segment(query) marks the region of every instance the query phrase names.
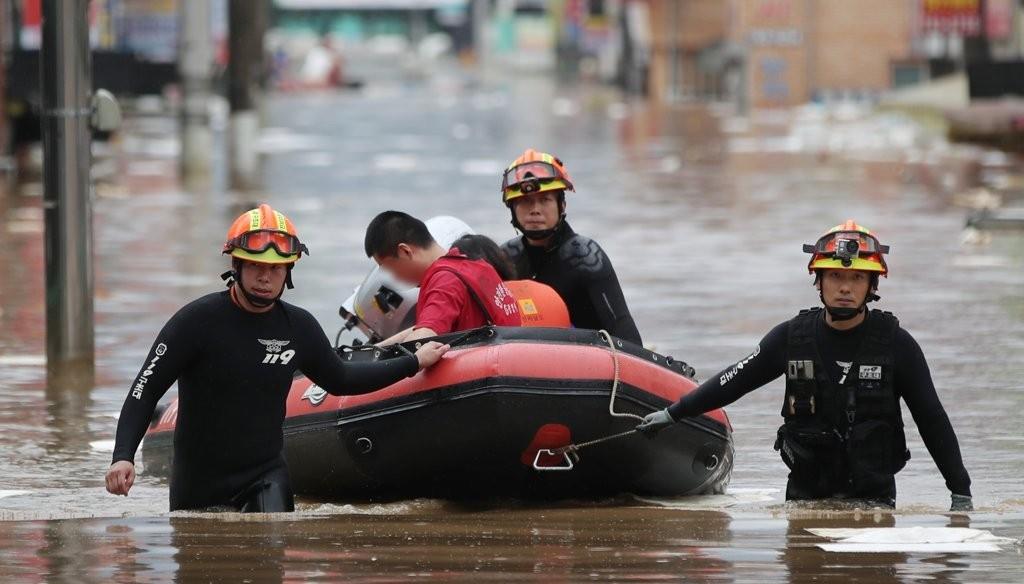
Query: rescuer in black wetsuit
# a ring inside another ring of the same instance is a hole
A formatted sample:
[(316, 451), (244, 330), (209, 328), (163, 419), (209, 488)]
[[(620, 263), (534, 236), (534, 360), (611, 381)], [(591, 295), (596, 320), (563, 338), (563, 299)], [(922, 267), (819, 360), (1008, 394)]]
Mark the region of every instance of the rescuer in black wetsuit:
[(850, 221), (827, 232), (814, 246), (804, 246), (812, 256), (809, 266), (825, 307), (802, 311), (796, 318), (772, 328), (751, 354), (713, 377), (669, 408), (648, 415), (637, 429), (651, 435), (681, 419), (720, 408), (785, 374), (784, 425), (780, 428), (775, 446), (790, 469), (786, 500), (837, 498), (859, 499), (886, 506), (895, 506), (895, 475), (911, 456), (906, 446), (899, 398), (907, 404), (923, 439), (951, 493), (953, 511), (971, 511), (970, 477), (964, 467), (956, 435), (936, 393), (922, 349), (891, 313), (866, 309), (866, 304), (875, 299), (879, 275), (888, 275), (883, 254), (888, 252), (868, 230)]
[(574, 232), (565, 219), (565, 190), (575, 190), (561, 162), (554, 156), (529, 149), (505, 170), (502, 188), (503, 201), (511, 210), (513, 226), (524, 234), (505, 243), (502, 247), (516, 269), (518, 278), (536, 280), (555, 289), (567, 305), (572, 325), (578, 328), (603, 329), (617, 337), (641, 345), (642, 340), (627, 305), (611, 261), (597, 242)]
[(437, 362), (448, 346), (428, 342), (414, 354), (381, 362), (348, 364), (337, 355), (319, 324), (308, 311), (279, 300), (286, 285), (291, 288), (291, 270), (305, 248), (299, 241), (292, 223), (265, 204), (242, 215), (232, 226), (223, 252), (233, 255), (228, 290), (199, 298), (178, 311), (160, 332), (126, 398), (118, 422), (113, 460), (105, 479), (109, 493), (127, 495), (135, 480), (134, 456), (159, 400), (177, 379), (179, 400), (170, 487), (170, 510), (222, 508), (263, 512), (292, 511), (294, 506), (288, 471), (283, 455), (283, 424), (286, 400), (295, 371), (301, 371), (327, 392), (337, 395), (361, 394), (383, 388)]

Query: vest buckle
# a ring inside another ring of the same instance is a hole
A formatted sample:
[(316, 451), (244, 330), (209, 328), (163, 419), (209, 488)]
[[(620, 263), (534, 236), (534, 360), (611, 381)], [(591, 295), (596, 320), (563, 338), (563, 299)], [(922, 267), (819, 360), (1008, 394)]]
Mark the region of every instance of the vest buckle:
[(790, 394), (788, 401), (788, 407), (790, 415), (813, 415), (816, 411), (815, 397), (812, 395), (805, 399), (797, 400), (796, 396)]

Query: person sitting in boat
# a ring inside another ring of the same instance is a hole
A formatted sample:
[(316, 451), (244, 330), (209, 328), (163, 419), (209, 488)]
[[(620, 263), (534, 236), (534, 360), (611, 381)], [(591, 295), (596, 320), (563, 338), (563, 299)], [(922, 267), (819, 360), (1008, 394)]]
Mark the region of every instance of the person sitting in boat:
[(301, 371), (327, 392), (336, 395), (357, 395), (381, 389), (436, 363), (447, 350), (446, 344), (426, 343), (413, 355), (378, 362), (356, 363), (343, 361), (334, 350), (321, 327), (308, 311), (280, 300), (285, 288), (292, 288), (292, 270), (303, 252), (308, 253), (289, 218), (264, 204), (241, 215), (230, 228), (222, 252), (231, 256), (231, 270), (224, 274), (229, 289), (201, 297), (178, 311), (160, 331), (126, 398), (118, 421), (113, 459), (105, 477), (108, 493), (127, 496), (136, 479), (134, 457), (160, 398), (177, 380), (179, 401), (169, 493), (171, 510), (216, 508), (258, 512), (293, 511), (294, 503), (288, 470), (283, 454), (283, 425), (286, 401), (295, 371)]
[(650, 435), (685, 418), (723, 407), (785, 374), (786, 384), (782, 412), (784, 423), (779, 430), (775, 447), (790, 470), (786, 494), (787, 500), (850, 498), (892, 507), (896, 497), (895, 475), (910, 457), (904, 434), (900, 398), (904, 400), (951, 493), (951, 511), (972, 510), (970, 482), (952, 425), (936, 393), (924, 355), (917, 343), (891, 313), (867, 309), (867, 303), (877, 300), (879, 275), (888, 276), (885, 254), (889, 251), (869, 230), (849, 220), (825, 233), (814, 245), (804, 245), (804, 251), (812, 255), (808, 267), (824, 307), (808, 309), (771, 330), (750, 355), (716, 375), (669, 408), (649, 414), (637, 429)]
[(502, 184), (502, 200), (511, 212), (512, 224), (522, 235), (506, 242), (502, 247), (515, 267), (518, 278), (536, 280), (554, 288), (566, 303), (572, 324), (579, 328), (604, 330), (621, 339), (641, 345), (642, 340), (628, 307), (611, 261), (596, 241), (574, 232), (566, 220), (566, 190), (574, 191), (574, 186), (561, 161), (552, 155), (528, 149), (506, 169)]
[(538, 327), (569, 328), (571, 323), (565, 303), (555, 290), (549, 286), (538, 281), (526, 279), (516, 279), (514, 268), (503, 250), (487, 236), (476, 234), (467, 234), (458, 239), (453, 245), (471, 259), (482, 259), (492, 265), (516, 299), (519, 306), (523, 326)]
[(416, 308), (415, 325), (379, 343), (385, 345), (410, 341), (488, 325), (507, 326), (522, 326), (517, 301), (493, 267), (485, 261), (469, 258), (456, 247), (446, 250), (435, 241), (423, 221), (399, 211), (386, 211), (377, 215), (370, 223), (366, 231), (364, 246), (366, 255), (402, 282), (420, 287)]

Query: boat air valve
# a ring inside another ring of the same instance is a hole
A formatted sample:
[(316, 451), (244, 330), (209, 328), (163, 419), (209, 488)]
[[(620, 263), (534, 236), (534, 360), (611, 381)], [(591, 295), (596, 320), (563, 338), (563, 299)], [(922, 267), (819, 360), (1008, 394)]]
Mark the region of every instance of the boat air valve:
[(355, 444), (361, 454), (369, 454), (373, 449), (373, 444), (371, 439), (367, 437), (359, 437), (355, 442)]
[(715, 454), (711, 454), (705, 458), (704, 463), (705, 468), (710, 471), (715, 469), (719, 464), (719, 457)]

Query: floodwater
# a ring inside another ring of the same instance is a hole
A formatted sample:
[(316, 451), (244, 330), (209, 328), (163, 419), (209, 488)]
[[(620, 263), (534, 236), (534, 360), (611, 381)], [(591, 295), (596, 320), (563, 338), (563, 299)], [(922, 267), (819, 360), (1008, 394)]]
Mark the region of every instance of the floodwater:
[[(1022, 566), (1020, 545), (985, 554), (914, 553), (840, 554), (821, 551), (808, 528), (970, 526), (1019, 541), (1024, 535), (1024, 434), (1018, 420), (1024, 401), (1024, 233), (963, 234), (966, 210), (953, 204), (980, 181), (1005, 183), (1024, 172), (1022, 162), (983, 149), (950, 145), (897, 115), (871, 115), (853, 108), (817, 109), (739, 117), (722, 107), (690, 105), (657, 108), (600, 88), (557, 88), (544, 79), (482, 80), (448, 72), (422, 82), (371, 84), (362, 92), (271, 96), (265, 104), (265, 130), (260, 140), (264, 191), (241, 194), (214, 187), (185, 192), (175, 178), (177, 146), (173, 121), (161, 116), (133, 118), (120, 141), (98, 156), (95, 211), (97, 382), (89, 394), (45, 384), (41, 192), (31, 181), (0, 195), (0, 440), (0, 581), (312, 581), (425, 579), (474, 581), (679, 580), (709, 581), (1018, 582)], [(783, 385), (775, 382), (729, 408), (738, 454), (728, 495), (655, 501), (632, 498), (542, 506), (500, 500), (467, 505), (425, 500), (376, 505), (300, 500), (295, 516), (167, 515), (167, 483), (144, 470), (128, 499), (108, 496), (101, 486), (121, 403), (151, 341), (167, 318), (186, 301), (221, 287), (223, 233), (232, 219), (257, 200), (268, 201), (292, 217), (313, 254), (299, 263), (288, 299), (311, 310), (332, 336), (338, 325), (337, 307), (371, 266), (362, 253), (363, 230), (373, 214), (390, 207), (422, 216), (454, 214), (499, 241), (514, 235), (498, 192), (503, 166), (526, 147), (550, 150), (564, 158), (578, 189), (569, 195), (568, 218), (578, 231), (596, 238), (611, 256), (646, 344), (693, 364), (704, 378), (748, 352), (769, 328), (817, 301), (800, 246), (847, 217), (869, 225), (892, 247), (891, 278), (882, 281), (880, 306), (895, 313), (923, 347), (963, 449), (978, 512), (949, 517), (947, 489), (907, 415), (912, 460), (899, 476), (896, 513), (785, 505), (785, 468), (772, 449)]]

